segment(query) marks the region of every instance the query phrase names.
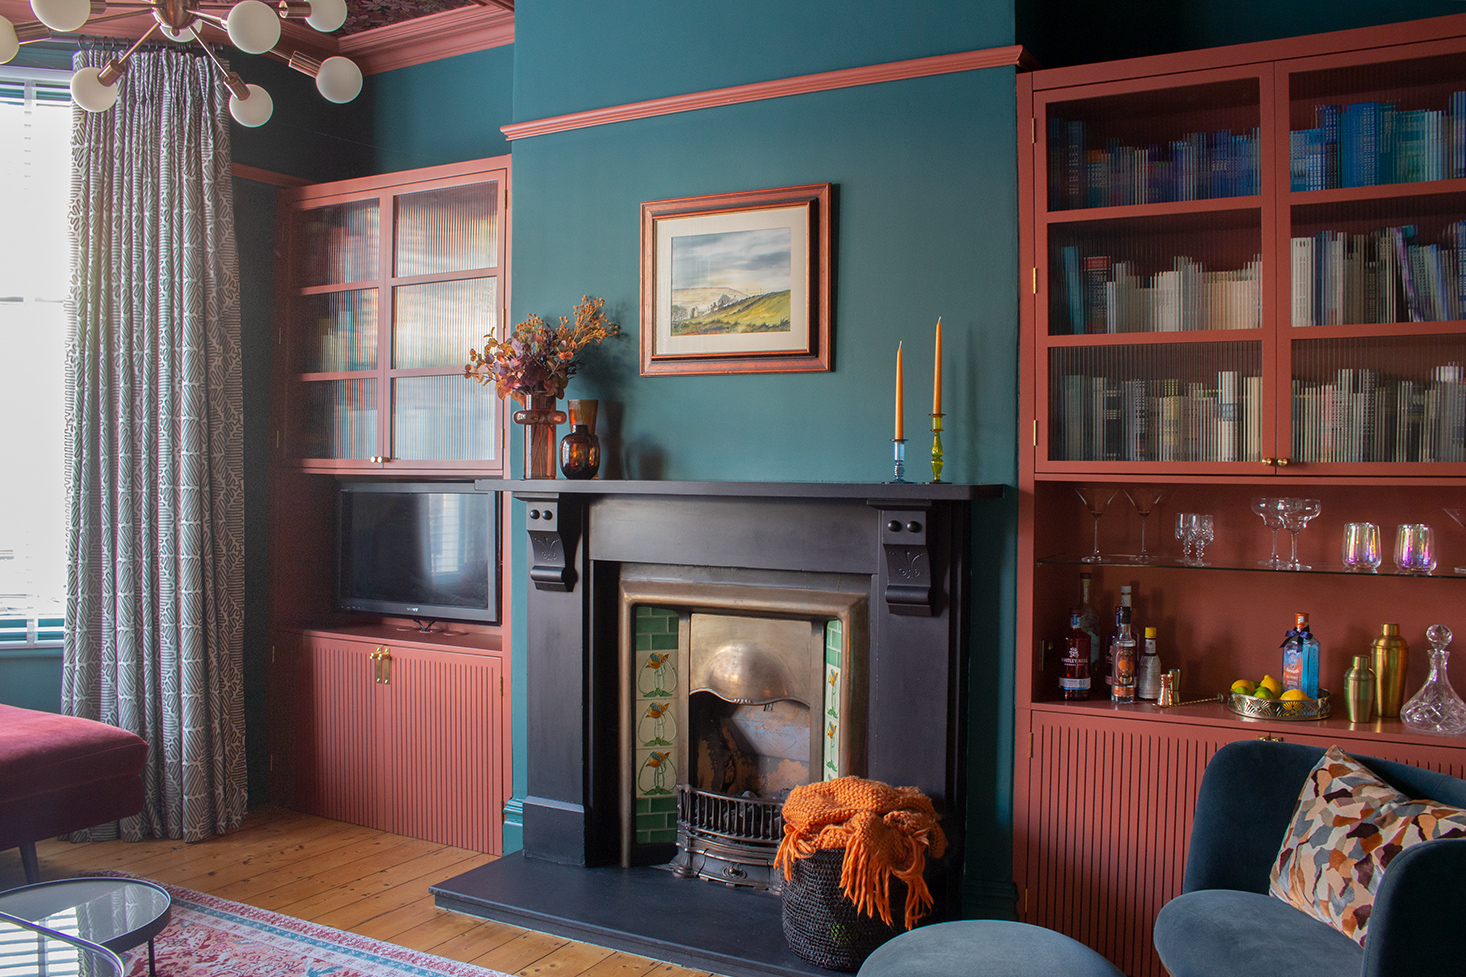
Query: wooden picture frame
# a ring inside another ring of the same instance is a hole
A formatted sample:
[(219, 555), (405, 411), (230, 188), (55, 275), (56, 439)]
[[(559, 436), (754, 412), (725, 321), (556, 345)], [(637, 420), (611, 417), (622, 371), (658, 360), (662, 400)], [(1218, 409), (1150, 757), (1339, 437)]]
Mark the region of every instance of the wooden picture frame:
[(830, 184), (811, 185), (644, 202), (641, 211), (641, 375), (824, 372), (831, 370)]

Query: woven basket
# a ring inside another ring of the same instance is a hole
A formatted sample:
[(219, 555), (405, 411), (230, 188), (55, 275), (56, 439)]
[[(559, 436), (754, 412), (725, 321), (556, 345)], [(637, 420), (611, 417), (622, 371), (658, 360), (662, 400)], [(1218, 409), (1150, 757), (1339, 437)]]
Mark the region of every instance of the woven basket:
[[(823, 968), (841, 971), (856, 971), (871, 952), (898, 934), (899, 930), (885, 924), (878, 918), (861, 914), (841, 892), (840, 880), (845, 849), (825, 849), (793, 862), (792, 876), (783, 887), (782, 929), (791, 950), (800, 957)], [(893, 878), (890, 889), (891, 905), (904, 907), (907, 886)]]

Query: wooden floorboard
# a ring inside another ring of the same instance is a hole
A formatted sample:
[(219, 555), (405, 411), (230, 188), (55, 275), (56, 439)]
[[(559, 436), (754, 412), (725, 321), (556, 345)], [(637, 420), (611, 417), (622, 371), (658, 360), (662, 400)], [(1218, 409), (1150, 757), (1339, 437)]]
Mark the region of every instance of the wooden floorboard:
[[(271, 807), (253, 810), (239, 830), (192, 845), (172, 840), (73, 844), (54, 840), (37, 844), (42, 878), (57, 879), (104, 870), (122, 871), (521, 977), (706, 977), (704, 972), (436, 908), (427, 886), (490, 861), (491, 856)], [(18, 850), (0, 851), (0, 891), (25, 884)]]

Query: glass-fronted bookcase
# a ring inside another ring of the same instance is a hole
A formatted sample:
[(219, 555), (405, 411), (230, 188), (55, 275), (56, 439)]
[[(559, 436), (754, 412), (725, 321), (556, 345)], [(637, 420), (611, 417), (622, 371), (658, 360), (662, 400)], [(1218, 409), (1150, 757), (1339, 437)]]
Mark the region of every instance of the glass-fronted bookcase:
[[(1014, 870), (1021, 919), (1059, 930), (1094, 947), (1134, 977), (1164, 974), (1149, 941), (1156, 911), (1179, 890), (1196, 787), (1209, 756), (1225, 741), (1257, 737), (1327, 745), (1466, 775), (1466, 738), (1422, 735), (1389, 716), (1350, 724), (1340, 705), (1329, 719), (1307, 723), (1242, 719), (1216, 698), (1235, 679), (1281, 674), (1278, 646), (1296, 611), (1308, 611), (1323, 646), (1322, 685), (1339, 690), (1344, 671), (1389, 621), (1411, 644), (1407, 696), (1425, 680), (1425, 627), (1442, 622), (1466, 634), (1466, 533), (1444, 510), (1466, 511), (1466, 15), (1376, 28), (1019, 75), (1021, 307), (1019, 528), (1015, 681)], [(1057, 653), (1087, 570), (1104, 642), (1122, 585), (1133, 593), (1135, 630), (1155, 626), (1163, 666), (1181, 668), (1181, 706), (1110, 703), (1100, 674), (1091, 700), (1063, 701)], [(1261, 496), (1320, 499), (1322, 512), (1299, 533), (1300, 571), (1266, 567), (1272, 536), (1250, 503)], [(1433, 525), (1438, 566), (1428, 575), (1395, 574), (1390, 544), (1400, 523)], [(1343, 526), (1352, 520), (1378, 523), (1386, 544), (1379, 573), (1350, 573), (1340, 564)], [(1172, 530), (1177, 513), (1213, 514), (1216, 530), (1203, 566), (1185, 564)]]
[(462, 379), (468, 351), (500, 329), (506, 304), (508, 160), (498, 158), (303, 188), (286, 194), (285, 308), (279, 337), (283, 404), (278, 432), (282, 459), (310, 470), (364, 470), (394, 473), (471, 471), (481, 474), (502, 473), (505, 419), (502, 405), (491, 391)]

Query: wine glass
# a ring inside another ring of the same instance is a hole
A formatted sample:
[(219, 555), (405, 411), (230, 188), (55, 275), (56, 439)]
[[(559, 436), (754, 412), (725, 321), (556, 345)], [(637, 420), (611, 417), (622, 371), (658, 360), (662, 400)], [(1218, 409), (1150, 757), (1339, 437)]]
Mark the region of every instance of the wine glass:
[[(1444, 511), (1460, 529), (1466, 530), (1466, 509), (1454, 507), (1445, 507)], [(1453, 568), (1454, 572), (1460, 574), (1466, 574), (1466, 566), (1458, 566)]]
[(1311, 569), (1310, 565), (1300, 563), (1297, 556), (1297, 539), (1299, 534), (1313, 518), (1321, 512), (1321, 501), (1316, 499), (1287, 499), (1283, 514), (1284, 526), (1291, 534), (1290, 559), (1285, 568), (1292, 570), (1302, 570)]
[(1104, 562), (1098, 546), (1098, 523), (1106, 508), (1118, 493), (1118, 489), (1109, 486), (1092, 485), (1088, 486), (1076, 486), (1076, 492), (1094, 519), (1093, 552), (1089, 555), (1081, 558), (1081, 562), (1092, 563)]
[(1283, 527), (1283, 516), (1286, 500), (1278, 498), (1262, 497), (1254, 497), (1251, 501), (1252, 511), (1261, 517), (1266, 528), (1272, 531), (1271, 555), (1267, 560), (1259, 561), (1259, 565), (1278, 569), (1284, 564), (1277, 552), (1278, 533)]
[(1167, 493), (1165, 487), (1143, 486), (1141, 487), (1124, 489), (1125, 495), (1137, 512), (1141, 521), (1141, 541), (1140, 550), (1135, 559), (1142, 563), (1154, 562), (1155, 557), (1148, 553), (1146, 545), (1146, 527), (1148, 518), (1164, 498)]
[(1181, 562), (1188, 565), (1192, 564), (1191, 548), (1196, 536), (1196, 513), (1178, 513), (1176, 519), (1175, 537), (1182, 542), (1182, 553)]
[(1204, 557), (1204, 547), (1214, 539), (1214, 517), (1210, 514), (1194, 514), (1193, 535), (1194, 556), (1193, 565), (1198, 566), (1207, 566)]

